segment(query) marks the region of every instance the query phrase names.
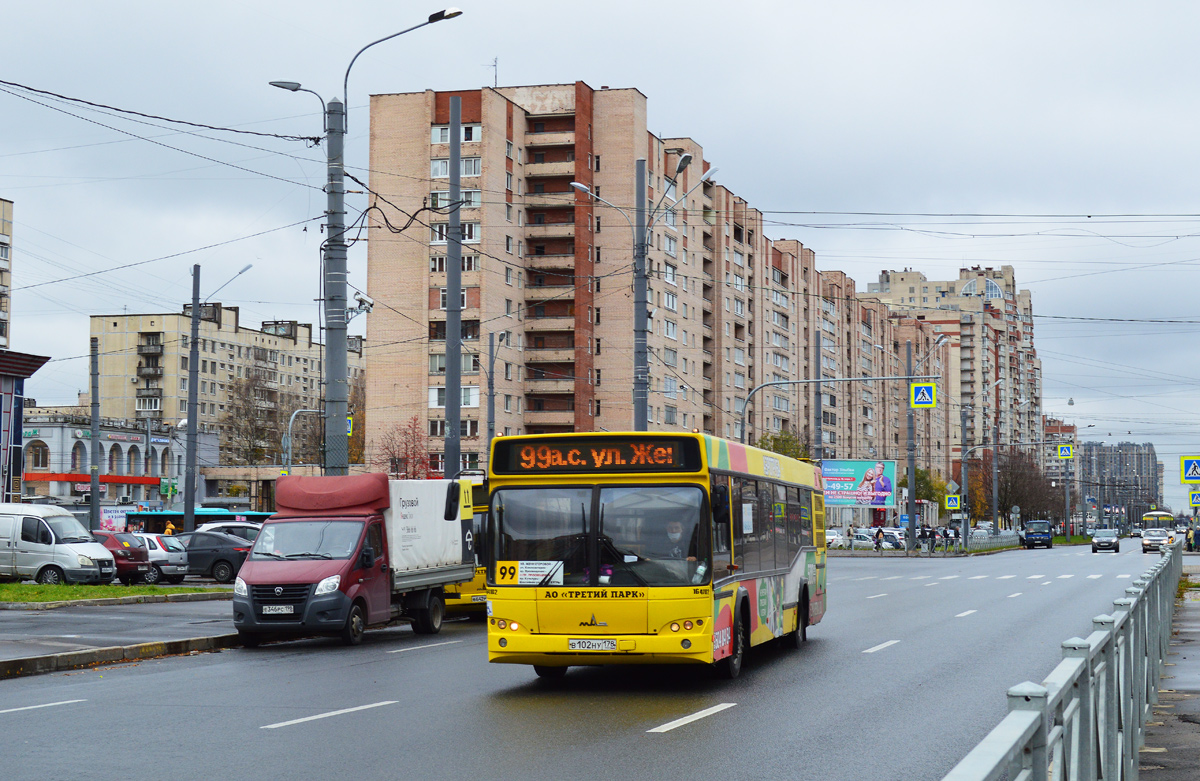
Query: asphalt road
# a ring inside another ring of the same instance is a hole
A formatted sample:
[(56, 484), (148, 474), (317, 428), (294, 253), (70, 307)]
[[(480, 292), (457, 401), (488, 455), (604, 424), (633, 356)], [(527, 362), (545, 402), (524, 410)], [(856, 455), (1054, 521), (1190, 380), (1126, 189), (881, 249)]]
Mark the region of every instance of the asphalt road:
[[(527, 667), (486, 664), (482, 624), (449, 623), (437, 637), (417, 637), (404, 627), (372, 632), (360, 648), (345, 648), (331, 640), (309, 640), (0, 682), (0, 778), (97, 778), (97, 769), (119, 762), (121, 776), (131, 778), (363, 777), (401, 779), (716, 778), (745, 779), (939, 779), (1004, 716), (1006, 688), (1023, 680), (1041, 680), (1059, 660), (1062, 640), (1090, 632), (1091, 624), (1153, 560), (1131, 546), (1123, 554), (1092, 554), (1085, 548), (1019, 551), (968, 559), (830, 559), (830, 610), (801, 651), (772, 647), (752, 650), (739, 680), (717, 681), (702, 668), (575, 668), (558, 684), (541, 683)], [(113, 750), (144, 745), (143, 764), (114, 759)], [(670, 723), (705, 711), (711, 714), (668, 730)]]

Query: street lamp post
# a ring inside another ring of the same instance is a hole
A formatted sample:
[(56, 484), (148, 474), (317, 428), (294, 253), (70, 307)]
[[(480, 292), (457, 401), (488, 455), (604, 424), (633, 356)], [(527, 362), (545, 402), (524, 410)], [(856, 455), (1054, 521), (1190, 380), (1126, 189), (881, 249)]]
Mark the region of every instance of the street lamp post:
[(933, 351), (947, 340), (946, 334), (938, 336), (932, 347), (914, 368), (913, 364), (911, 339), (906, 341), (906, 374), (909, 378), (907, 394), (909, 398), (907, 406), (907, 443), (908, 497), (907, 505), (908, 527), (907, 536), (909, 549), (915, 548), (917, 540), (916, 529), (916, 493), (917, 489), (916, 470), (916, 452), (914, 411), (911, 403), (913, 375), (916, 370), (933, 355)]
[[(635, 168), (635, 196), (634, 219), (631, 220), (627, 211), (600, 197), (586, 185), (578, 182), (571, 182), (571, 187), (593, 199), (618, 211), (630, 225), (633, 236), (633, 327), (634, 331), (633, 400), (633, 427), (635, 431), (648, 431), (649, 415), (648, 409), (649, 379), (647, 334), (648, 326), (648, 309), (647, 236), (659, 219), (674, 208), (716, 173), (716, 168), (709, 169), (692, 188), (665, 208), (661, 207), (666, 198), (666, 191), (652, 210), (647, 208), (647, 162), (645, 158), (637, 158)], [(667, 178), (673, 185), (692, 160), (692, 154), (683, 153), (677, 162), (675, 178)]]
[(343, 475), (348, 472), (348, 442), (346, 422), (349, 396), (347, 376), (347, 245), (345, 239), (344, 137), (346, 132), (348, 81), (351, 68), (362, 53), (375, 45), (436, 22), (460, 16), (462, 12), (454, 7), (430, 15), (426, 21), (372, 42), (361, 48), (351, 60), (344, 75), (342, 100), (334, 98), (326, 103), (318, 93), (302, 87), (299, 82), (273, 81), (269, 85), (294, 92), (306, 91), (322, 99), (325, 121), (327, 174), (326, 237), (322, 245), (324, 277), (325, 355), (325, 442), (324, 465), (326, 474)]

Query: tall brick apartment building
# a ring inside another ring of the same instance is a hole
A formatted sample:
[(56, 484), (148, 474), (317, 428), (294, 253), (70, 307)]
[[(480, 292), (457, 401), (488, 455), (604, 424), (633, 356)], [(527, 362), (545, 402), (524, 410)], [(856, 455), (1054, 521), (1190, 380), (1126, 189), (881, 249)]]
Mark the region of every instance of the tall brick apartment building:
[[(378, 457), (382, 436), (417, 417), (436, 469), (443, 467), (445, 339), (445, 244), (449, 169), (449, 104), (452, 94), (462, 98), (463, 337), (463, 466), (475, 466), (486, 450), (487, 334), (502, 335), (495, 372), (497, 434), (630, 429), (632, 421), (632, 233), (622, 213), (570, 188), (574, 180), (633, 215), (635, 159), (648, 159), (650, 203), (671, 203), (695, 186), (710, 166), (700, 145), (690, 138), (659, 138), (647, 130), (647, 98), (636, 89), (596, 89), (580, 83), (371, 96), (371, 189), (373, 194), (368, 259), (368, 291), (377, 303), (367, 326), (368, 458)], [(650, 428), (696, 430), (735, 438), (749, 391), (760, 382), (814, 378), (818, 362), (825, 377), (897, 374), (904, 348), (886, 305), (856, 296), (854, 282), (838, 272), (817, 272), (814, 253), (794, 240), (771, 241), (764, 235), (762, 213), (715, 180), (706, 182), (657, 222), (650, 235)], [(895, 458), (904, 454), (902, 383), (827, 384), (821, 434), (827, 457)], [(748, 438), (788, 430), (815, 444), (815, 393), (810, 385), (760, 391), (748, 408)], [(946, 472), (946, 416), (928, 415), (919, 450), (924, 465)], [(924, 358), (933, 340), (933, 329), (913, 319), (907, 332)], [(669, 180), (684, 153), (692, 160), (674, 183)], [(937, 353), (927, 367), (944, 363)]]

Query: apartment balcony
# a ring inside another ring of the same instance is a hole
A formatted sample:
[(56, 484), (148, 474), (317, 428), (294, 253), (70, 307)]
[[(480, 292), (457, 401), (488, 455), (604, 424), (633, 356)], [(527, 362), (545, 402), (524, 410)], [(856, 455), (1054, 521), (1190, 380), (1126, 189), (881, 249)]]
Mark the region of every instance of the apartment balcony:
[(533, 192), (526, 193), (524, 197), (525, 206), (532, 209), (547, 208), (561, 208), (574, 207), (576, 200), (574, 189), (566, 192), (547, 192), (543, 193)]
[(136, 388), (136, 398), (161, 398), (163, 394), (162, 388)]
[(543, 362), (553, 362), (558, 363), (567, 362), (571, 362), (575, 360), (575, 348), (534, 348), (526, 347), (524, 351), (526, 363)]
[(544, 379), (535, 379), (526, 377), (526, 393), (533, 394), (574, 394), (575, 388), (575, 379), (550, 378)]
[(545, 254), (541, 255), (535, 254), (525, 256), (526, 266), (532, 269), (543, 270), (573, 269), (575, 262), (575, 255), (573, 254)]
[(527, 147), (571, 146), (575, 146), (575, 135), (574, 131), (536, 132), (527, 132), (525, 143)]
[(547, 285), (543, 286), (527, 286), (525, 289), (525, 300), (528, 302), (552, 300), (568, 300), (574, 298), (575, 287), (571, 285)]
[(162, 367), (152, 366), (148, 367), (144, 366), (142, 367), (138, 367), (137, 372), (138, 377), (149, 378), (161, 378), (165, 372)]
[(524, 171), (526, 178), (545, 177), (574, 176), (576, 161), (562, 161), (560, 162), (551, 162), (537, 163), (525, 162)]
[(136, 410), (136, 418), (139, 420), (152, 419), (156, 420), (162, 417), (162, 410)]
[(528, 224), (525, 227), (527, 240), (566, 238), (574, 238), (576, 225), (572, 222), (566, 223)]
[(160, 344), (139, 344), (137, 347), (137, 354), (144, 356), (161, 356), (163, 353), (163, 346)]
[(570, 410), (533, 410), (527, 409), (524, 413), (524, 423), (526, 428), (534, 426), (568, 426), (573, 427), (575, 422), (575, 412)]
[(525, 329), (526, 333), (535, 332), (560, 331), (574, 331), (575, 327), (575, 320), (574, 316), (562, 316), (558, 317), (543, 317), (539, 318), (531, 317), (527, 317), (525, 321)]

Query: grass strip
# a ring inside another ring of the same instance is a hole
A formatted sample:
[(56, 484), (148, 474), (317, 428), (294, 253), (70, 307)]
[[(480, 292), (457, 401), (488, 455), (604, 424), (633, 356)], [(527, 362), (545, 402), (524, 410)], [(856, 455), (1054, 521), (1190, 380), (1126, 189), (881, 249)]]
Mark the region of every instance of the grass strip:
[(174, 593), (205, 593), (212, 589), (200, 587), (163, 587), (143, 585), (126, 586), (122, 585), (48, 585), (16, 583), (0, 584), (0, 602), (33, 603), (149, 595), (166, 595)]

